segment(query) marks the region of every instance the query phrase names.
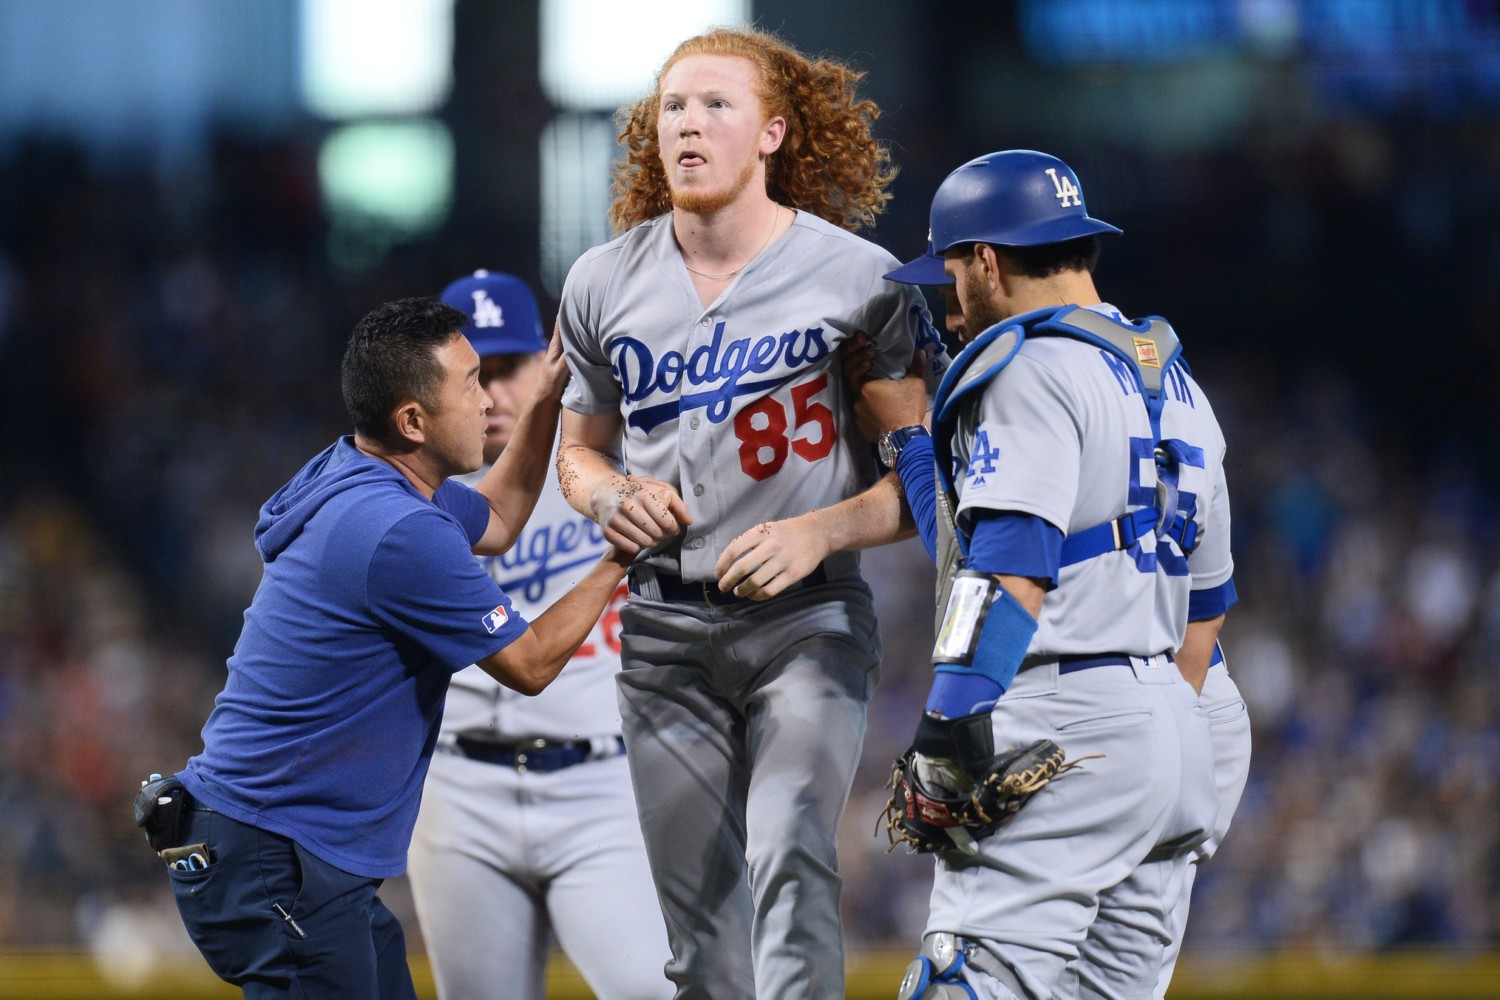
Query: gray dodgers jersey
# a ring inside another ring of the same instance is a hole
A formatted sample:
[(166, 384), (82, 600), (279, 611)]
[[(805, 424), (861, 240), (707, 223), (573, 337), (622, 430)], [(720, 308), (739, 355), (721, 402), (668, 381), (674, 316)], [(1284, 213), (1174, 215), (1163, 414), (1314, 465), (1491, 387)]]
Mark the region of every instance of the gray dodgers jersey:
[(888, 252), (809, 213), (799, 212), (789, 231), (744, 269), (710, 308), (703, 309), (674, 237), (670, 214), (650, 220), (578, 259), (564, 286), (559, 318), (567, 359), (575, 374), (563, 404), (585, 414), (620, 412), (623, 419), (623, 462), (627, 473), (651, 475), (676, 487), (694, 519), (677, 548), (657, 555), (650, 562), (690, 580), (713, 580), (716, 558), (734, 538), (760, 522), (791, 517), (838, 502), (868, 487), (877, 477), (871, 449), (855, 428), (835, 351), (847, 336), (862, 330), (877, 349), (876, 377), (900, 377), (910, 363), (915, 345), (928, 352), (930, 375), (940, 374), (947, 360), (918, 290), (883, 278), (897, 263)]
[[(954, 443), (955, 482), (959, 514), (974, 507), (1036, 514), (1071, 535), (1153, 503), (1157, 478), (1152, 449), (1154, 439), (1146, 407), (1132, 380), (1118, 371), (1122, 363), (1097, 346), (1063, 335), (1029, 335), (1014, 358), (959, 414)], [(1230, 515), (1223, 465), (1226, 443), (1208, 400), (1181, 363), (1164, 374), (1163, 439), (1178, 439), (1201, 452), (1201, 464), (1180, 469), (1179, 509), (1190, 511), (1198, 526), (1199, 545), (1185, 561), (1177, 544), (1148, 534), (1128, 549), (1113, 551), (1061, 569), (1058, 587), (1046, 595), (1038, 628), (1027, 655), (1045, 657), (1113, 652), (1144, 656), (1178, 649), (1184, 636), (1189, 590), (1217, 587), (1231, 578)], [(1091, 310), (1118, 319), (1113, 306), (1099, 305)]]
[[(477, 666), (469, 666), (453, 675), (444, 710), (442, 733), (488, 734), (491, 738), (509, 742), (538, 737), (561, 740), (613, 736), (621, 733), (614, 678), (619, 669), (618, 611), (627, 593), (622, 584), (593, 630), (556, 679), (540, 694), (530, 698), (504, 687)], [(542, 490), (531, 518), (510, 550), (500, 556), (478, 558), (526, 621), (532, 621), (586, 574), (607, 548), (600, 527), (570, 507), (552, 480)], [(471, 485), (483, 475), (484, 470), (458, 479)]]

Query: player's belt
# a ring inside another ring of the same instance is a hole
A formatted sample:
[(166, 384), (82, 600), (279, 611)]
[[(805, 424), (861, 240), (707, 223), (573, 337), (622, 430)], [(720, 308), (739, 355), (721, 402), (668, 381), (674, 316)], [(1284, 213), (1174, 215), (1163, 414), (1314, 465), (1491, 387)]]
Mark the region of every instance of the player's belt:
[(461, 755), (473, 760), (514, 768), (520, 772), (554, 772), (589, 760), (618, 756), (626, 753), (623, 738), (617, 737), (603, 745), (603, 752), (597, 751), (594, 742), (587, 740), (553, 741), (537, 739), (515, 743), (500, 743), (461, 735), (456, 738), (455, 750)]
[[(684, 581), (680, 576), (651, 567), (639, 567), (631, 572), (630, 591), (635, 594), (671, 603), (690, 603), (726, 606), (748, 603), (750, 599), (719, 591), (717, 581)], [(827, 583), (829, 579), (824, 565), (820, 564), (800, 581), (783, 591), (781, 596), (805, 587), (816, 586)], [(651, 595), (648, 576), (654, 580), (657, 595)]]
[(1070, 655), (1057, 657), (1058, 674), (1066, 674), (1101, 666), (1122, 665), (1127, 665), (1131, 664), (1131, 658), (1124, 654), (1112, 654), (1107, 654), (1087, 656), (1083, 655)]
[[(1058, 674), (1066, 674), (1102, 666), (1127, 666), (1138, 660), (1148, 659), (1145, 657), (1135, 657), (1121, 653), (1107, 653), (1088, 655), (1067, 655), (1059, 656), (1054, 660), (1039, 661), (1035, 666), (1042, 666), (1055, 661), (1058, 665)], [(1168, 661), (1172, 660), (1171, 654), (1165, 654)], [(1023, 669), (1030, 668), (1023, 665)]]

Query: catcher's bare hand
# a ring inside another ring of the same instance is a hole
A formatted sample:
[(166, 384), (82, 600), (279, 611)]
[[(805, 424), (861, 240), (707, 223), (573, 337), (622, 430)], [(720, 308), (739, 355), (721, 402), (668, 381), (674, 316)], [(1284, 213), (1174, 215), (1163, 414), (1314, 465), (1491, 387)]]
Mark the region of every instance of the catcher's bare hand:
[(917, 350), (906, 375), (901, 379), (878, 378), (870, 375), (875, 353), (862, 333), (855, 333), (843, 347), (845, 378), (853, 397), (853, 409), (860, 432), (870, 443), (876, 441), (882, 432), (925, 423), (927, 414), (926, 359), (923, 351)]

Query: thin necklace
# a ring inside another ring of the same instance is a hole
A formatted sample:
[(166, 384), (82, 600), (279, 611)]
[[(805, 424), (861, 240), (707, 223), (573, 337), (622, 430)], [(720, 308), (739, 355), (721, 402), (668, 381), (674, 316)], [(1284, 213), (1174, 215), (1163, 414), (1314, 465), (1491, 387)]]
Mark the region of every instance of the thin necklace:
[(773, 212), (772, 225), (762, 246), (744, 263), (732, 271), (720, 274), (712, 274), (700, 271), (687, 264), (685, 256), (683, 260), (684, 265), (690, 272), (712, 280), (722, 280), (734, 277), (757, 259), (769, 245), (778, 221), (780, 206), (773, 203)]

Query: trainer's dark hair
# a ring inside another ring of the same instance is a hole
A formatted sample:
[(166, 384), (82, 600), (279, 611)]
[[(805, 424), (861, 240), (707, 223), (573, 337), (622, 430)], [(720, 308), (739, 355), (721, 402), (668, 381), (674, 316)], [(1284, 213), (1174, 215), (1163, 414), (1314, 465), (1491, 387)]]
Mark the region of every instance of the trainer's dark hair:
[(1060, 242), (1030, 246), (999, 246), (995, 248), (1014, 263), (1018, 274), (1030, 278), (1046, 278), (1064, 271), (1086, 271), (1092, 273), (1099, 259), (1101, 244), (1098, 234), (1091, 234)]
[(348, 341), (342, 363), (341, 380), (343, 398), (358, 435), (387, 444), (394, 438), (393, 413), (400, 404), (413, 399), (431, 412), (436, 412), (437, 395), (445, 373), (435, 354), (470, 321), (468, 316), (431, 297), (400, 299), (383, 304), (362, 317), (355, 326)]

